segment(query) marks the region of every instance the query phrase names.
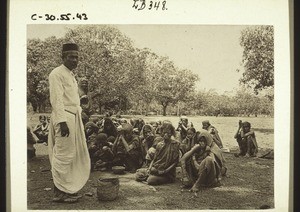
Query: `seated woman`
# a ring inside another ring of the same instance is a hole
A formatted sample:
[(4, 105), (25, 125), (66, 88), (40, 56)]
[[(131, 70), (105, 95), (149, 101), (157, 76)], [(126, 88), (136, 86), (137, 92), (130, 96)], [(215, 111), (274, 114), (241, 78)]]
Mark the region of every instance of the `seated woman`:
[(179, 149), (180, 143), (172, 139), (172, 136), (175, 136), (175, 129), (172, 124), (168, 122), (163, 122), (161, 129), (163, 140), (158, 143), (156, 147), (156, 152), (155, 150), (154, 158), (151, 163), (148, 169), (149, 175), (147, 182), (150, 185), (156, 185), (175, 182), (176, 174), (176, 166), (179, 161)]
[(47, 116), (41, 115), (40, 114), (39, 119), (40, 123), (34, 127), (36, 128), (33, 129), (33, 133), (38, 139), (37, 143), (45, 143), (47, 146), (48, 142), (49, 126), (49, 124), (46, 117)]
[(239, 145), (240, 151), (240, 153), (234, 155), (237, 157), (241, 156), (252, 157), (256, 157), (258, 151), (258, 147), (254, 131), (251, 129), (251, 125), (248, 121), (244, 122), (239, 121), (239, 127), (237, 132), (234, 137), (237, 141)]
[(125, 170), (132, 172), (134, 172), (143, 165), (143, 151), (141, 143), (139, 136), (133, 134), (133, 128), (130, 124), (126, 123), (119, 127), (119, 133), (117, 137), (114, 142), (112, 149), (115, 159), (114, 157), (113, 165), (121, 165), (125, 166)]
[(196, 133), (196, 132), (195, 128), (191, 128), (193, 127), (187, 129), (187, 135), (185, 139), (183, 139), (180, 145), (180, 150), (182, 155), (189, 151), (194, 145), (194, 139), (193, 139)]
[(225, 166), (225, 161), (223, 157), (222, 153), (218, 146), (214, 143), (211, 135), (207, 132), (202, 132), (204, 133), (197, 132), (195, 136), (195, 146), (191, 150), (184, 154), (180, 161), (182, 169), (182, 175), (183, 177), (182, 182), (185, 187), (192, 187), (191, 191), (196, 192), (200, 189), (204, 187), (211, 187), (220, 186), (221, 175), (225, 175), (227, 170)]

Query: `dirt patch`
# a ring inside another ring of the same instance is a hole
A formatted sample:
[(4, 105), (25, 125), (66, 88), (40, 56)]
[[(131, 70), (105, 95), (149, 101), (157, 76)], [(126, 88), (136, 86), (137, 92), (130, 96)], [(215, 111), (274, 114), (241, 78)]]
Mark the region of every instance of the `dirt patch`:
[[(238, 146), (232, 135), (235, 134), (239, 117), (190, 117), (189, 119), (197, 129), (201, 129), (201, 121), (209, 119), (212, 124), (216, 126), (219, 131), (225, 147), (229, 148), (232, 152), (224, 154), (228, 169), (228, 176), (222, 179), (222, 186), (217, 188), (203, 190), (196, 196), (188, 191), (180, 188), (181, 184), (179, 180), (173, 184), (164, 185), (155, 187), (134, 181), (134, 174), (128, 173), (119, 176), (120, 184), (119, 196), (116, 200), (109, 202), (99, 201), (96, 196), (97, 186), (97, 180), (102, 177), (112, 176), (113, 174), (106, 172), (92, 172), (88, 182), (80, 192), (84, 196), (78, 203), (72, 204), (52, 203), (53, 185), (48, 156), (47, 146), (40, 144), (36, 144), (37, 153), (37, 157), (28, 161), (27, 172), (28, 209), (70, 210), (74, 209), (89, 210), (103, 210), (107, 209), (122, 210), (155, 210), (180, 209), (184, 210), (218, 209), (257, 209), (263, 205), (267, 205), (274, 209), (274, 160), (255, 158), (234, 157), (233, 153), (238, 152)], [(273, 118), (247, 118), (256, 129), (256, 135), (259, 147), (259, 151), (258, 156), (264, 155), (273, 148), (274, 135), (271, 129), (274, 129), (274, 122)], [(144, 117), (145, 121), (162, 120), (169, 119), (176, 127), (178, 122), (179, 117)], [(31, 127), (38, 123), (38, 114), (27, 114), (28, 125)], [(93, 196), (84, 195), (91, 193)]]
[[(150, 186), (144, 183), (136, 182), (132, 173), (127, 173), (123, 175), (119, 175), (120, 185), (119, 195), (116, 200), (109, 202), (105, 202), (97, 200), (97, 180), (102, 177), (117, 176), (111, 173), (96, 171), (91, 173), (90, 178), (86, 185), (79, 193), (84, 195), (78, 203), (72, 204), (54, 203), (51, 201), (53, 192), (53, 185), (48, 156), (39, 156), (28, 161), (28, 209), (32, 209), (69, 210), (73, 209), (90, 210), (103, 210), (108, 209), (121, 210), (125, 209), (130, 210), (183, 209), (257, 209), (263, 205), (269, 205), (272, 209), (274, 206), (274, 178), (273, 180), (274, 161), (270, 160), (255, 158), (236, 158), (231, 154), (224, 154), (227, 163), (228, 171), (228, 176), (223, 178), (221, 187), (203, 190), (196, 196), (185, 189), (180, 188), (181, 184), (179, 180), (176, 183), (158, 186)], [(92, 193), (92, 197), (84, 194)]]

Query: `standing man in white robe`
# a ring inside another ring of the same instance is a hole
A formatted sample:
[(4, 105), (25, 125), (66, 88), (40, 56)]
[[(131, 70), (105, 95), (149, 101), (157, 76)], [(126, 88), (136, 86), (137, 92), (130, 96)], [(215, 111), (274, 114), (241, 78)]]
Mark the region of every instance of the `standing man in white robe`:
[(49, 156), (54, 184), (54, 202), (63, 202), (70, 203), (77, 202), (80, 197), (77, 193), (86, 183), (89, 177), (90, 171), (90, 160), (85, 137), (83, 124), (81, 118), (81, 112), (80, 101), (77, 82), (72, 71), (77, 67), (78, 61), (78, 53), (79, 49), (77, 45), (73, 43), (63, 44), (62, 55), (63, 64), (52, 71), (49, 76), (50, 96), (50, 100), (52, 108), (51, 120), (50, 122), (48, 144), (49, 142)]

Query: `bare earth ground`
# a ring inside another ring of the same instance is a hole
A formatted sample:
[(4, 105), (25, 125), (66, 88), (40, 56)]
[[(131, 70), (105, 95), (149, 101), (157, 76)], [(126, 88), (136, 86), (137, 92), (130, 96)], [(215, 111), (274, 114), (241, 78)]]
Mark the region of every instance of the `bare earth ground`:
[[(221, 187), (208, 189), (199, 192), (197, 196), (187, 190), (180, 189), (181, 184), (179, 180), (175, 183), (153, 187), (143, 183), (134, 181), (134, 174), (128, 173), (119, 176), (120, 184), (119, 196), (116, 200), (106, 202), (97, 200), (97, 179), (109, 176), (117, 176), (111, 173), (97, 171), (91, 173), (90, 178), (85, 186), (80, 192), (83, 196), (78, 203), (71, 204), (55, 203), (52, 202), (53, 184), (51, 176), (49, 160), (47, 155), (47, 147), (42, 144), (36, 144), (37, 153), (37, 157), (28, 161), (27, 171), (28, 209), (71, 210), (71, 209), (102, 210), (108, 209), (121, 210), (145, 210), (170, 209), (257, 209), (264, 205), (274, 208), (274, 160), (255, 158), (235, 158), (232, 153), (237, 152), (237, 145), (233, 138), (239, 118), (233, 117), (191, 117), (192, 121), (198, 130), (201, 125), (201, 121), (208, 118), (218, 129), (222, 137), (225, 146), (231, 149), (231, 153), (224, 153), (228, 169), (228, 176), (223, 178)], [(258, 138), (259, 150), (259, 155), (265, 154), (269, 148), (273, 149), (273, 119), (269, 118), (246, 118), (251, 122), (253, 127), (257, 129), (256, 134)], [(38, 114), (28, 115), (28, 123), (31, 127), (38, 122)], [(168, 117), (176, 126), (179, 117)], [(145, 117), (145, 120), (150, 120), (163, 119), (162, 117)], [(92, 196), (87, 195), (89, 192)]]

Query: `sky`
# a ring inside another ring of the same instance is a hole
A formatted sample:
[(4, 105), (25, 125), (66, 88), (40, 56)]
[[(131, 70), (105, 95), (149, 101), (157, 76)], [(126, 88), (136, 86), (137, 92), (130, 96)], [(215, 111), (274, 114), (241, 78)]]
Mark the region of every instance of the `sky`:
[[(243, 50), (239, 43), (241, 32), (246, 26), (220, 25), (147, 25), (113, 25), (133, 41), (133, 45), (138, 48), (148, 48), (160, 56), (168, 56), (175, 64), (178, 68), (190, 70), (198, 75), (200, 79), (196, 84), (196, 90), (214, 90), (220, 94), (232, 91), (239, 86), (239, 80), (242, 76), (242, 72), (236, 72), (237, 69), (243, 70), (241, 63)], [(28, 25), (27, 32), (27, 39), (36, 38), (44, 39), (51, 36), (62, 37), (64, 36), (68, 28), (73, 28), (77, 25), (48, 25)]]

